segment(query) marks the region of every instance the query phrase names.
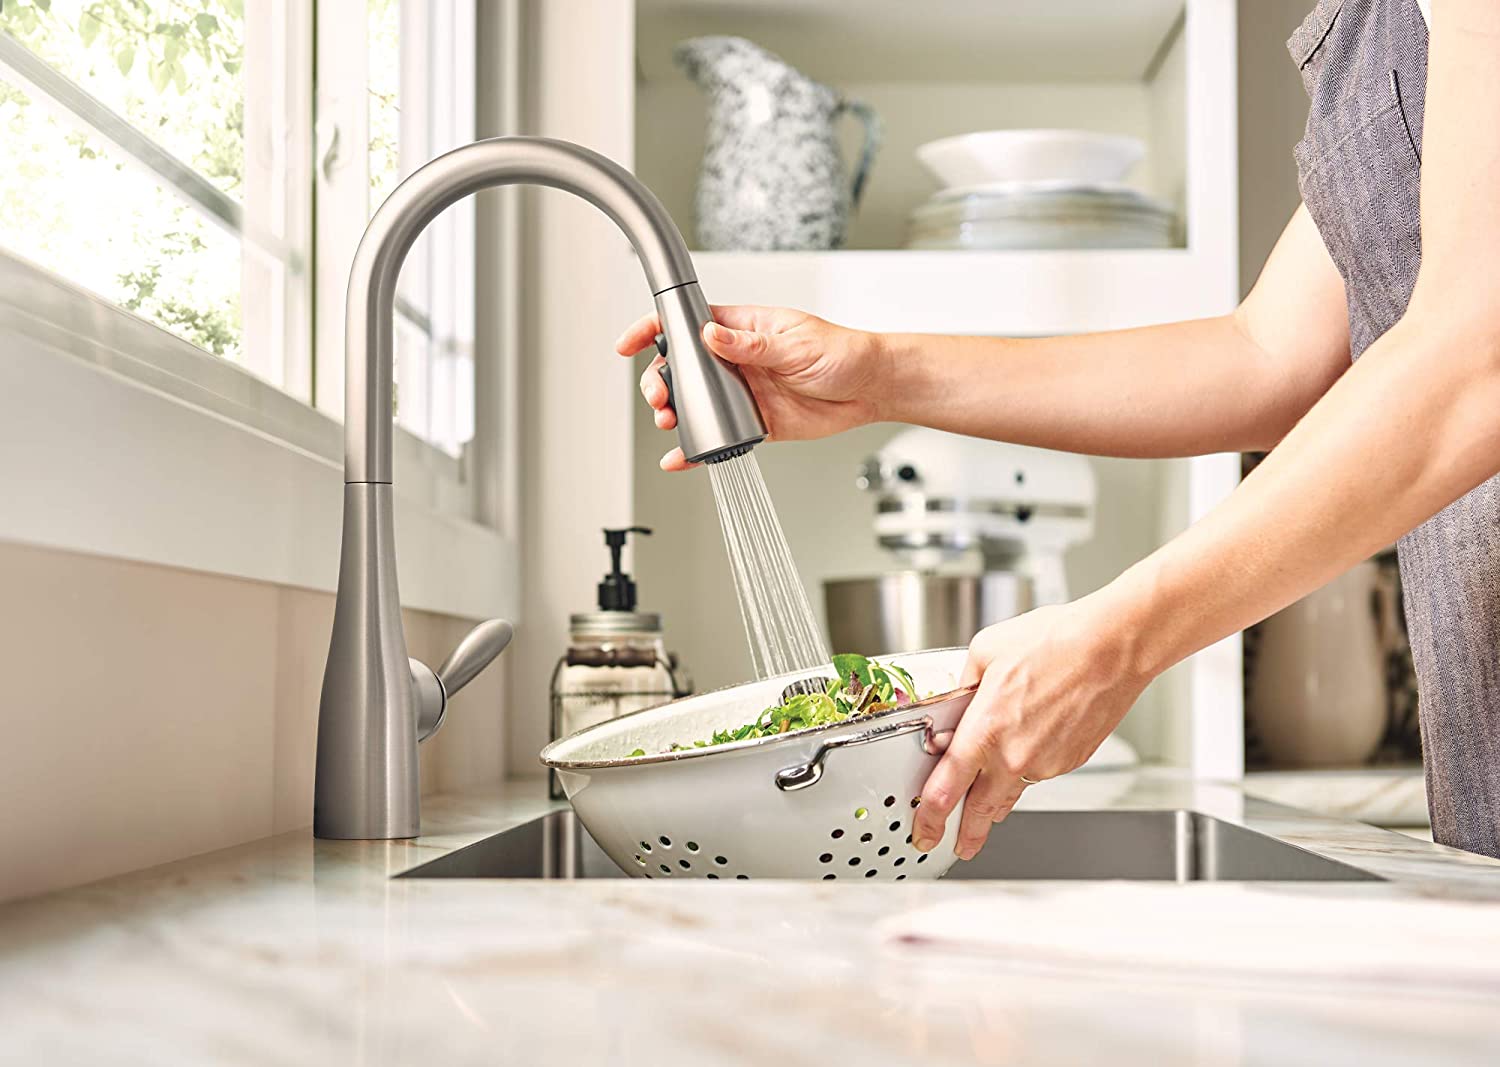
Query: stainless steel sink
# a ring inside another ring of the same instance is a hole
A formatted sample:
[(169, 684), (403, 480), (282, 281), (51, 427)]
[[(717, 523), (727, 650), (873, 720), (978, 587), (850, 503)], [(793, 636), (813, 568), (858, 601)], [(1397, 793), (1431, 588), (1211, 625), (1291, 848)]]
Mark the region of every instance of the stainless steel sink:
[[(965, 880), (1099, 880), (1118, 879), (1168, 881), (1380, 881), (1378, 876), (1217, 818), (1187, 810), (1017, 812), (995, 828), (985, 849), (972, 861), (955, 865), (946, 878)], [(540, 879), (625, 878), (569, 811), (556, 811), (404, 872), (400, 877)]]
[(1332, 860), (1267, 835), (1192, 810), (1148, 811), (1017, 812), (994, 829), (984, 850), (970, 862), (958, 864), (948, 877), (964, 879), (1033, 880), (1113, 879), (1186, 881), (1378, 881), (1383, 879), (1353, 866)]

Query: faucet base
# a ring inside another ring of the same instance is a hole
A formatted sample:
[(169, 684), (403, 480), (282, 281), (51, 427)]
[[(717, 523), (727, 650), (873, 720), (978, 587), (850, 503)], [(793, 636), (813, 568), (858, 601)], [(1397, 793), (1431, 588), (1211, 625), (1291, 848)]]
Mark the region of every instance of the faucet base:
[(411, 670), (401, 622), (394, 549), (393, 497), (391, 484), (358, 482), (345, 484), (343, 542), (333, 630), (319, 713), (314, 814), (315, 837), (341, 839), (397, 839), (417, 837), (420, 825), (416, 711)]

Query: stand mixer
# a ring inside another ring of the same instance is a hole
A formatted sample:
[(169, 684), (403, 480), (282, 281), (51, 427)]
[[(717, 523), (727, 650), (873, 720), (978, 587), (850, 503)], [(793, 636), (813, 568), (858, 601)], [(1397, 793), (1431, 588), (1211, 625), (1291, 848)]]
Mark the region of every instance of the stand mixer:
[(1092, 469), (1086, 457), (966, 437), (924, 427), (900, 432), (863, 465), (856, 484), (875, 495), (874, 531), (879, 544), (892, 553), (899, 568), (881, 575), (827, 580), (823, 591), (833, 649), (871, 653), (967, 644), (977, 630), (1035, 607), (1069, 600), (1064, 565), (1066, 550), (1092, 537), (1097, 490)]

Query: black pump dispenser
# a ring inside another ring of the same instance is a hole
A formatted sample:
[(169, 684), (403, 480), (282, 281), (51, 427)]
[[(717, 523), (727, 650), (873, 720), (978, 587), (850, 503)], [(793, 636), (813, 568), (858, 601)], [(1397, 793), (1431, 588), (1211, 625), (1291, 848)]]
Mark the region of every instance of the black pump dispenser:
[(622, 529), (604, 529), (605, 542), (611, 552), (611, 571), (598, 585), (598, 608), (603, 611), (634, 611), (637, 603), (637, 590), (635, 582), (621, 570), (621, 554), (627, 535), (632, 533), (650, 535), (653, 531), (640, 525)]

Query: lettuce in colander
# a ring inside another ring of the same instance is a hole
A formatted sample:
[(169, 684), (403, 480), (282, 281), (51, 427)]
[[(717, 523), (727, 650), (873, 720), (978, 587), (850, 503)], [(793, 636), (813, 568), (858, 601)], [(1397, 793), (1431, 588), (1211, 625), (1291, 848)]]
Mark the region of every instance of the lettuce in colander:
[[(915, 685), (908, 672), (893, 663), (884, 664), (857, 654), (841, 654), (833, 657), (832, 664), (837, 676), (828, 680), (823, 692), (796, 693), (762, 711), (755, 721), (735, 727), (715, 731), (709, 739), (672, 744), (665, 752), (707, 747), (756, 738), (762, 738), (847, 720), (858, 715), (867, 715), (903, 705), (915, 699)], [(629, 756), (645, 756), (646, 752), (638, 747)]]

